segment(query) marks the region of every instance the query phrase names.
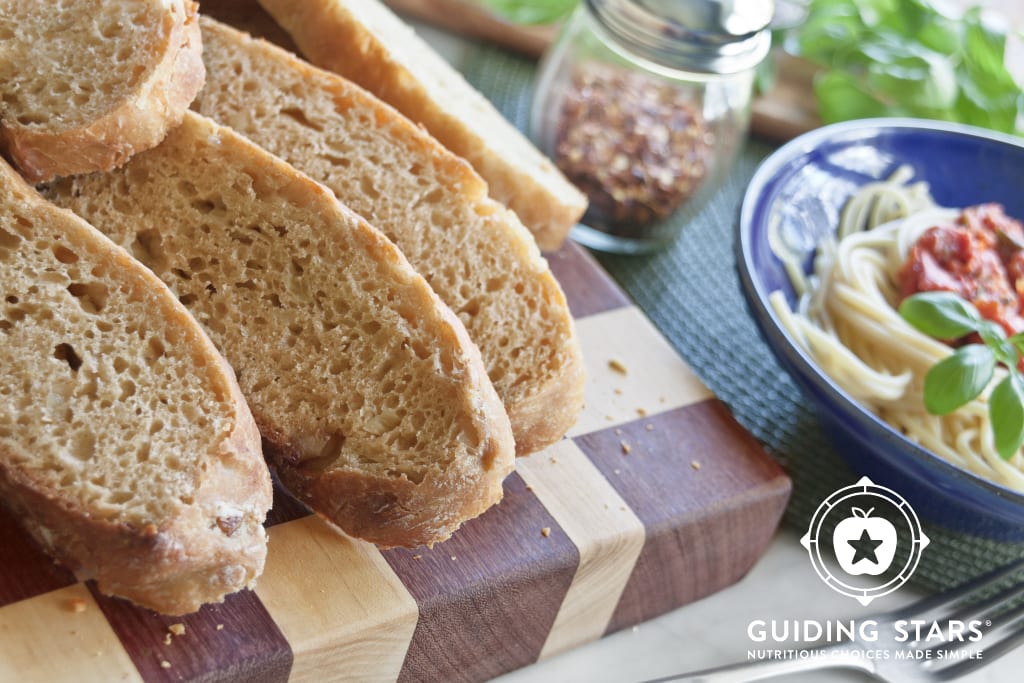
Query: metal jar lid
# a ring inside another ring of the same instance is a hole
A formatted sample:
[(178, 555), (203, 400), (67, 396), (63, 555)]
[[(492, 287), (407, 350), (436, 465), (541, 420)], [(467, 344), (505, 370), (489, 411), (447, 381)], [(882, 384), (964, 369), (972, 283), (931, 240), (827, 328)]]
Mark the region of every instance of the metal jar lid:
[(586, 5), (604, 28), (638, 56), (668, 67), (697, 73), (730, 74), (753, 68), (764, 59), (770, 47), (771, 37), (768, 29), (773, 13), (773, 0), (586, 0)]

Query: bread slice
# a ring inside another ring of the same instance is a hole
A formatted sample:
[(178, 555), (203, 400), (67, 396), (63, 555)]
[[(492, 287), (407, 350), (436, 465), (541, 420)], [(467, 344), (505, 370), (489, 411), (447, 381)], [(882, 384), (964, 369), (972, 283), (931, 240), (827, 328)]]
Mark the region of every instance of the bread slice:
[(85, 217), (148, 265), (188, 306), (235, 369), (264, 438), (264, 447), (283, 480), (296, 496), (350, 534), (386, 546), (427, 544), (446, 539), (463, 521), (477, 515), (501, 499), (501, 482), (513, 467), (514, 449), (509, 421), (464, 328), (389, 240), (336, 200), (330, 191), (230, 130), (191, 112), (160, 146), (137, 156), (118, 171), (61, 180), (47, 187), (45, 195)]
[(271, 482), (260, 448), (259, 433), (230, 368), (189, 313), (153, 274), (83, 220), (46, 202), (5, 163), (0, 161), (0, 358), (4, 378), (0, 385), (0, 498), (44, 548), (83, 579), (96, 579), (100, 590), (168, 614), (183, 614), (254, 583), (264, 566), (267, 544), (262, 523), (271, 504)]
[(177, 124), (204, 81), (200, 38), (196, 15), (197, 4), (189, 0), (64, 0), (56, 5), (48, 2), (0, 2), (0, 148), (23, 175), (33, 181), (112, 168), (123, 163), (133, 154), (158, 144), (169, 129)]
[(384, 5), (375, 0), (260, 0), (260, 4), (287, 30), (304, 54), (314, 63), (349, 78), (422, 125), (446, 147), (469, 161), (489, 185), (491, 197), (513, 209), (534, 235), (541, 249), (555, 250), (586, 209), (586, 198), (506, 119), (454, 69)]
[(574, 422), (582, 406), (584, 382), (583, 362), (564, 295), (530, 236), (514, 214), (487, 197), (485, 182), (465, 163), (387, 105), (345, 79), (313, 67), (285, 51), (205, 17), (201, 20), (208, 83), (193, 105), (196, 110), (236, 130), (331, 188), (339, 199), (391, 238), (437, 293), (456, 312), (481, 352), (489, 375), (510, 416), (519, 456), (529, 454), (559, 440)]

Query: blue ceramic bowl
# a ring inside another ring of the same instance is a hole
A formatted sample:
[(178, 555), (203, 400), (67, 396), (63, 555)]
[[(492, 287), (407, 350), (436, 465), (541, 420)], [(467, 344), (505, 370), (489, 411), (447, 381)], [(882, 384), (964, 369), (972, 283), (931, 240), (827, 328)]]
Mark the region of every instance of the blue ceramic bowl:
[(938, 205), (960, 207), (991, 201), (1002, 202), (1010, 216), (1024, 217), (1024, 139), (966, 126), (914, 119), (870, 119), (826, 126), (795, 139), (771, 155), (756, 171), (743, 200), (738, 228), (737, 261), (744, 292), (758, 326), (777, 357), (813, 404), (839, 452), (855, 471), (902, 494), (922, 517), (944, 526), (981, 535), (1009, 539), (1024, 539), (1024, 495), (979, 477), (928, 452), (860, 406), (821, 371), (784, 331), (767, 301), (769, 293), (782, 289), (792, 305), (795, 297), (783, 267), (768, 244), (768, 225), (780, 220), (785, 244), (805, 257), (809, 271), (814, 247), (824, 235), (835, 230), (843, 204), (862, 184), (889, 176), (899, 165), (911, 166), (916, 180), (927, 181)]

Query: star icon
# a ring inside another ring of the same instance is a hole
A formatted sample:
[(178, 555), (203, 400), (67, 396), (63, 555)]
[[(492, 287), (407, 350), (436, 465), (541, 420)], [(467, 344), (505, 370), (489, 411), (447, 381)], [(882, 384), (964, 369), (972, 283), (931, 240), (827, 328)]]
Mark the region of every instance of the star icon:
[(855, 564), (862, 560), (870, 560), (873, 564), (878, 564), (878, 560), (874, 551), (884, 542), (880, 540), (873, 540), (869, 535), (867, 530), (864, 529), (859, 539), (846, 541), (855, 549), (855, 553), (852, 563)]

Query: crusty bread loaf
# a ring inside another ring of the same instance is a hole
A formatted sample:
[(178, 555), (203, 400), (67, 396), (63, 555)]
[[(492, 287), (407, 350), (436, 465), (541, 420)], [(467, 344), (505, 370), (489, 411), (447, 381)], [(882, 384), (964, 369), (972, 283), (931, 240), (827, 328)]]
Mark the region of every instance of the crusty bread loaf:
[(63, 175), (110, 169), (124, 163), (132, 154), (155, 146), (180, 119), (204, 81), (195, 1), (187, 0), (64, 0), (56, 2), (0, 1), (0, 148), (24, 176), (35, 182)]
[(298, 498), (351, 534), (385, 546), (425, 544), (443, 540), (465, 520), (482, 512), (501, 498), (501, 482), (513, 467), (514, 449), (509, 421), (463, 326), (387, 238), (337, 201), (330, 191), (237, 134), (196, 114), (190, 113), (159, 147), (136, 156), (120, 170), (59, 181), (45, 189), (46, 196), (87, 218), (156, 272), (192, 311), (233, 366), (282, 480)]
[(574, 422), (582, 405), (584, 381), (582, 360), (564, 295), (530, 236), (514, 214), (487, 196), (485, 182), (465, 163), (387, 105), (345, 79), (313, 67), (285, 51), (205, 17), (201, 21), (208, 81), (193, 108), (233, 128), (331, 188), (339, 199), (391, 238), (437, 293), (456, 312), (479, 347), (489, 375), (510, 416), (519, 456), (529, 454), (559, 440)]
[(99, 589), (171, 615), (189, 612), (253, 583), (265, 564), (266, 540), (262, 523), (271, 504), (271, 480), (261, 453), (259, 432), (227, 364), (189, 313), (153, 274), (83, 220), (46, 202), (5, 163), (0, 161), (0, 367), (0, 498), (49, 553), (73, 570), (80, 579), (96, 579)]
[(314, 63), (353, 80), (422, 125), (446, 147), (469, 161), (488, 183), (492, 197), (513, 209), (534, 235), (542, 250), (555, 250), (586, 209), (586, 198), (503, 116), (453, 68), (378, 0), (260, 0), (260, 4), (287, 30), (304, 54)]

